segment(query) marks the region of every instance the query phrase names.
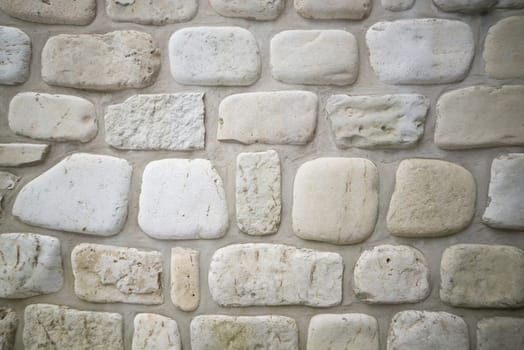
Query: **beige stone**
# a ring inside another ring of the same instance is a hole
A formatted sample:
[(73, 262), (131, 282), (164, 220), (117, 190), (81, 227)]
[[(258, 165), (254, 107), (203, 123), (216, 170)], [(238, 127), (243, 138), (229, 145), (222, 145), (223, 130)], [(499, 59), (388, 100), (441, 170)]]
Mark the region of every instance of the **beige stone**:
[(140, 313), (135, 316), (134, 321), (134, 330), (132, 342), (132, 350), (180, 350), (182, 349), (179, 331), (176, 321), (170, 318), (161, 315), (149, 313)]
[(18, 319), (17, 315), (15, 311), (9, 308), (5, 308), (1, 307), (0, 310), (0, 349), (5, 350), (15, 350), (15, 338), (18, 325)]
[(200, 301), (200, 262), (199, 264), (200, 255), (199, 251), (188, 248), (175, 247), (171, 251), (171, 299), (174, 305), (183, 311), (193, 311), (198, 308)]
[(313, 19), (342, 19), (359, 20), (364, 18), (370, 13), (372, 6), (372, 0), (328, 0), (330, 1), (322, 0), (294, 0), (294, 6), (297, 12), (303, 17)]
[(162, 25), (189, 21), (196, 15), (198, 8), (198, 0), (105, 0), (106, 4), (106, 11), (108, 15), (113, 21), (122, 22), (132, 22), (141, 24)]
[(521, 350), (524, 345), (524, 318), (500, 317), (491, 317), (482, 319), (477, 324), (477, 350)]
[(223, 16), (227, 17), (252, 19), (257, 20), (272, 20), (277, 18), (281, 14), (284, 9), (286, 4), (286, 0), (244, 0), (240, 1), (222, 0), (209, 0), (210, 3), (214, 10)]
[(43, 161), (49, 150), (49, 146), (45, 144), (36, 144), (14, 143), (2, 143), (0, 146), (0, 166), (5, 167), (12, 167), (32, 165)]
[(490, 77), (498, 79), (524, 78), (524, 40), (521, 39), (524, 37), (524, 16), (512, 16), (501, 20), (490, 28), (485, 40), (483, 56), (486, 72)]
[(0, 0), (0, 7), (1, 10), (13, 17), (32, 22), (50, 24), (86, 25), (94, 20), (96, 13), (96, 0), (4, 0)]
[(12, 192), (21, 178), (9, 172), (0, 171), (0, 220), (4, 213), (4, 204), (5, 206), (4, 198), (6, 198), (6, 201), (10, 199)]

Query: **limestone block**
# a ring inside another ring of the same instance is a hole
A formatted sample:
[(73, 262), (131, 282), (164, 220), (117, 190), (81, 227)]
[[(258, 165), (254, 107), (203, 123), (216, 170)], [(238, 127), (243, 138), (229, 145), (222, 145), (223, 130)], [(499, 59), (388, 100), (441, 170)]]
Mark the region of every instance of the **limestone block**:
[(5, 167), (14, 167), (32, 165), (39, 163), (44, 159), (48, 152), (49, 146), (45, 144), (36, 144), (14, 143), (0, 143), (0, 166)]
[(370, 13), (372, 5), (372, 0), (332, 0), (328, 1), (322, 0), (294, 0), (294, 6), (297, 12), (302, 16), (309, 19), (340, 19), (359, 20), (364, 18)]
[(448, 12), (462, 12), (466, 13), (477, 12), (484, 12), (489, 10), (493, 8), (498, 2), (498, 0), (433, 0), (434, 3), (440, 10)]
[(283, 12), (286, 3), (285, 0), (245, 0), (241, 1), (219, 0), (210, 0), (210, 4), (216, 12), (225, 17), (242, 18), (258, 20), (271, 20), (275, 19)]
[[(32, 49), (31, 48), (31, 40), (27, 34), (21, 30), (14, 27), (0, 26), (0, 85), (15, 85), (23, 83), (29, 78)], [(4, 0), (0, 2), (0, 9), (10, 1)]]
[(176, 321), (170, 318), (156, 314), (148, 313), (140, 313), (135, 316), (134, 321), (134, 330), (132, 344), (132, 350), (147, 350), (151, 349), (174, 350), (180, 350), (182, 349), (179, 331)]
[(171, 251), (171, 299), (174, 305), (183, 311), (193, 311), (198, 308), (200, 301), (200, 265), (199, 263), (200, 255), (199, 251), (188, 248), (175, 247)]
[(408, 10), (414, 6), (415, 0), (381, 0), (382, 7), (383, 7), (387, 10), (396, 12)]
[(107, 14), (113, 21), (122, 22), (131, 22), (148, 25), (162, 25), (189, 21), (196, 15), (198, 8), (198, 0), (106, 0), (106, 10)]
[(9, 308), (0, 308), (0, 348), (3, 350), (15, 350), (15, 337), (18, 325), (18, 318), (15, 311)]
[(477, 324), (477, 350), (519, 350), (523, 348), (524, 344), (524, 318), (498, 317), (493, 317), (480, 320)]
[(0, 0), (0, 9), (4, 12), (13, 17), (27, 21), (39, 23), (52, 24), (86, 25), (94, 20), (96, 13), (96, 0), (4, 0)]

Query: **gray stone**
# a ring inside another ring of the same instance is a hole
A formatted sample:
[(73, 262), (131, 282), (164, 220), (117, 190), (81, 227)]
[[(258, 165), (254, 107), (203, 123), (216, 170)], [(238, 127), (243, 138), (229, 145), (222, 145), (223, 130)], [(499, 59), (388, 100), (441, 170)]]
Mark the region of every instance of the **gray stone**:
[(5, 167), (13, 167), (33, 165), (39, 163), (44, 159), (48, 152), (49, 146), (45, 144), (36, 144), (14, 143), (0, 143), (0, 166)]
[(440, 10), (448, 12), (462, 12), (466, 13), (477, 12), (485, 12), (495, 7), (499, 0), (433, 0), (434, 3)]
[(477, 324), (477, 350), (522, 350), (524, 347), (524, 318), (496, 317), (481, 319)]
[(29, 0), (0, 0), (0, 9), (4, 12), (13, 17), (27, 21), (39, 23), (51, 24), (86, 25), (94, 20), (96, 13), (96, 0)]
[(383, 7), (387, 10), (396, 12), (400, 11), (404, 11), (409, 9), (414, 6), (415, 0), (381, 0), (382, 7)]
[(198, 308), (200, 301), (200, 262), (199, 264), (200, 252), (189, 248), (176, 247), (171, 249), (171, 299), (174, 305), (183, 311), (193, 311)]
[(372, 0), (332, 0), (328, 1), (322, 0), (294, 0), (294, 6), (297, 12), (303, 17), (311, 19), (342, 19), (359, 20), (364, 18), (370, 13), (372, 5)]
[(106, 11), (109, 17), (114, 21), (121, 22), (131, 22), (148, 25), (162, 25), (189, 21), (196, 15), (198, 8), (198, 0), (107, 0), (106, 1)]
[(15, 350), (15, 338), (18, 325), (18, 318), (15, 311), (9, 308), (0, 308), (0, 349), (5, 350)]
[(14, 189), (20, 178), (12, 173), (0, 171), (0, 219), (2, 218), (4, 211), (3, 212), (4, 198), (9, 196), (10, 192)]
[(496, 6), (496, 8), (507, 9), (517, 9), (524, 8), (524, 0), (499, 0)]
[[(31, 40), (27, 34), (18, 28), (4, 26), (0, 26), (0, 85), (15, 85), (23, 83), (29, 78), (31, 58)], [(9, 2), (7, 1), (0, 1), (0, 7), (4, 4)]]
[(286, 3), (285, 0), (245, 0), (241, 1), (221, 0), (210, 0), (210, 4), (216, 12), (225, 17), (242, 18), (258, 20), (271, 20), (275, 19), (283, 12)]
[(182, 349), (179, 331), (176, 321), (170, 318), (156, 314), (146, 313), (140, 313), (135, 316), (134, 321), (134, 330), (132, 344), (132, 350), (152, 350), (156, 349), (160, 350), (180, 350)]

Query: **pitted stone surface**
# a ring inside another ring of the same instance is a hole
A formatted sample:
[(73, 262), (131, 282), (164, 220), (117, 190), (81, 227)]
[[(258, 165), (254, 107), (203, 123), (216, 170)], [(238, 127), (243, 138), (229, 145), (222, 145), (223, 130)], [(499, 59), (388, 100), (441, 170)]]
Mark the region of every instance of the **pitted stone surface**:
[(229, 86), (245, 86), (253, 84), (259, 77), (261, 69), (261, 61), (257, 42), (252, 33), (245, 29), (238, 27), (193, 27), (180, 29), (173, 34), (169, 41), (169, 53), (171, 72), (177, 82), (188, 85)]
[(465, 78), (474, 55), (474, 38), (471, 28), (466, 23), (454, 20), (440, 19), (407, 19), (390, 22), (380, 22), (371, 26), (366, 34), (366, 42), (369, 49), (371, 66), (381, 81), (391, 84), (439, 84), (455, 82)]
[(148, 25), (161, 25), (189, 21), (196, 15), (198, 8), (198, 0), (151, 0), (147, 1), (141, 0), (106, 0), (106, 11), (108, 15), (113, 21), (124, 22), (131, 22)]
[(77, 153), (67, 157), (47, 171), (24, 186), (16, 198), (13, 209), (13, 215), (17, 217), (22, 221), (31, 225), (57, 230), (102, 236), (107, 236), (119, 233), (125, 223), (127, 215), (128, 198), (132, 169), (126, 160), (108, 156), (83, 153)]
[(327, 116), (330, 120), (336, 143), (341, 148), (355, 147), (366, 148), (402, 148), (414, 146), (423, 135), (426, 116), (429, 106), (429, 102), (426, 97), (416, 94), (401, 94), (397, 95), (356, 96), (340, 95), (334, 95), (329, 98), (326, 105)]
[(469, 244), (460, 244), (449, 247), (445, 250), (442, 257), (440, 271), (441, 278), (440, 297), (443, 302), (459, 307), (482, 308), (515, 308), (524, 306), (524, 251), (512, 246)]
[(326, 307), (338, 305), (342, 300), (343, 259), (338, 253), (322, 252), (283, 245), (273, 244), (235, 244), (217, 250), (212, 257), (209, 270), (208, 283), (212, 298), (219, 304), (223, 306), (288, 305), (303, 305), (319, 307)]
[(275, 19), (283, 12), (286, 3), (285, 0), (245, 0), (241, 1), (221, 0), (210, 0), (210, 3), (213, 9), (221, 15), (227, 17), (242, 18), (260, 20), (271, 20)]
[(222, 179), (209, 160), (202, 159), (165, 159), (149, 163), (144, 170), (139, 205), (138, 223), (144, 232), (153, 238), (162, 239), (213, 239), (221, 237), (226, 233), (228, 226), (228, 211)]
[(341, 19), (360, 20), (367, 16), (371, 10), (372, 4), (372, 0), (332, 0), (328, 1), (322, 0), (294, 0), (294, 6), (297, 12), (303, 17), (311, 19)]
[(440, 10), (448, 12), (463, 12), (467, 13), (474, 12), (484, 12), (493, 8), (498, 2), (498, 0), (433, 0), (434, 3)]
[(204, 93), (179, 93), (177, 94), (134, 95), (122, 103), (109, 106), (105, 116), (106, 142), (117, 149), (143, 150), (197, 150), (204, 149), (205, 141), (204, 110)]
[(0, 166), (5, 167), (12, 167), (33, 165), (42, 161), (48, 153), (49, 146), (45, 144), (36, 144), (14, 143), (0, 143)]
[(496, 317), (481, 319), (477, 324), (477, 350), (521, 350), (524, 346), (524, 318)]
[(18, 325), (18, 318), (15, 311), (9, 308), (0, 308), (0, 349), (5, 350), (15, 350), (15, 337)]
[(437, 237), (449, 235), (461, 231), (469, 225), (475, 212), (476, 186), (473, 175), (466, 169), (456, 164), (440, 160), (430, 159), (408, 159), (401, 162), (397, 170), (395, 188), (391, 199), (387, 217), (387, 226), (392, 235), (404, 237)]
[(160, 50), (155, 44), (151, 35), (141, 32), (129, 30), (130, 31), (116, 31), (103, 34), (61, 34), (50, 38), (45, 45), (42, 52), (42, 78), (47, 84), (75, 88), (105, 91), (132, 88), (141, 88), (151, 85), (155, 81), (160, 69)]
[(171, 299), (174, 305), (183, 311), (193, 311), (198, 308), (200, 301), (200, 262), (199, 264), (200, 252), (189, 248), (176, 247), (171, 249)]
[(376, 167), (371, 161), (361, 158), (319, 158), (303, 164), (298, 170), (295, 178), (293, 199), (292, 220), (293, 231), (300, 238), (337, 244), (353, 244), (361, 242), (368, 238), (374, 230), (378, 214), (378, 172)]
[[(31, 40), (27, 34), (18, 28), (4, 26), (0, 26), (0, 85), (15, 85), (23, 83), (29, 78), (32, 49), (31, 48)], [(0, 7), (3, 4), (10, 2), (8, 1), (0, 1)]]
[(134, 321), (134, 331), (132, 343), (132, 350), (151, 350), (155, 349), (170, 350), (180, 350), (182, 349), (179, 331), (176, 321), (170, 318), (156, 314), (146, 313), (140, 313), (135, 316)]
[(318, 99), (316, 94), (305, 91), (274, 91), (272, 92), (262, 92), (238, 94), (229, 96), (222, 101), (219, 108), (219, 119), (217, 135), (217, 139), (221, 141), (235, 141), (246, 144), (260, 143), (271, 144), (305, 144), (313, 140), (317, 122), (317, 111)]
[(290, 84), (337, 85), (349, 85), (356, 81), (359, 70), (359, 58), (356, 38), (349, 32), (341, 30), (289, 30), (278, 33), (272, 38), (270, 46), (270, 58), (271, 70), (273, 78), (282, 82)]
[(4, 0), (0, 0), (0, 9), (11, 16), (22, 20), (39, 23), (52, 24), (87, 25), (95, 18), (96, 12), (96, 0)]
[(11, 173), (7, 172), (0, 171), (0, 220), (4, 213), (3, 208), (4, 210), (4, 197), (8, 196), (12, 190), (16, 187), (16, 185), (21, 178)]
[(404, 11), (409, 9), (414, 5), (415, 1), (416, 0), (381, 0), (382, 7), (383, 7), (387, 10), (396, 12), (399, 11)]

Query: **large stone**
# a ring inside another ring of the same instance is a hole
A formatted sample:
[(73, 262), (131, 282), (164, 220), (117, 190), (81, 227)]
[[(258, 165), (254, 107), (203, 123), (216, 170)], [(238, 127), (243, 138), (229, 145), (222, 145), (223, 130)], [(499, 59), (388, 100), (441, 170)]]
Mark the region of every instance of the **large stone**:
[(205, 141), (204, 110), (203, 93), (180, 93), (176, 94), (134, 95), (122, 103), (109, 106), (105, 118), (105, 140), (112, 146), (119, 149), (144, 150), (197, 150), (204, 149)]
[(199, 264), (200, 252), (189, 248), (176, 247), (171, 249), (171, 299), (174, 305), (183, 311), (193, 311), (198, 308), (200, 301), (200, 262)]
[(416, 0), (381, 0), (381, 5), (387, 10), (396, 12), (400, 11), (404, 11), (409, 9), (414, 5), (415, 1)]
[(414, 146), (423, 135), (426, 116), (429, 106), (429, 102), (424, 96), (416, 94), (401, 94), (397, 95), (356, 96), (340, 95), (334, 95), (329, 98), (326, 105), (327, 116), (330, 120), (336, 143), (341, 148), (355, 147), (366, 148), (402, 148)]
[(469, 244), (460, 244), (449, 247), (445, 250), (442, 257), (440, 271), (441, 278), (440, 293), (441, 300), (453, 306), (476, 308), (514, 308), (524, 306), (524, 251), (512, 246)]
[(440, 10), (448, 12), (462, 12), (466, 13), (477, 12), (485, 12), (493, 8), (498, 2), (498, 0), (433, 0), (434, 3)]
[(326, 307), (338, 305), (342, 299), (343, 259), (338, 253), (313, 251), (309, 249), (301, 249), (290, 246), (274, 244), (236, 244), (219, 249), (214, 253), (210, 265), (208, 280), (209, 288), (213, 299), (222, 306), (287, 305), (303, 305), (319, 307)]
[(4, 197), (7, 197), (14, 188), (20, 179), (21, 178), (11, 173), (7, 172), (0, 171), (0, 220), (2, 217), (4, 212), (3, 209), (4, 201)]
[(15, 338), (18, 325), (18, 318), (15, 311), (9, 308), (0, 308), (0, 349), (5, 350), (15, 350)]
[[(0, 26), (0, 85), (15, 85), (23, 83), (29, 78), (31, 58), (31, 40), (27, 34), (18, 28), (4, 26)], [(0, 1), (0, 7), (4, 4), (10, 1)]]
[(361, 242), (368, 238), (374, 230), (378, 214), (378, 172), (376, 167), (370, 160), (359, 158), (319, 158), (305, 163), (298, 169), (295, 179), (293, 197), (292, 220), (293, 231), (300, 238), (337, 244), (353, 244)]
[(408, 19), (389, 22), (380, 22), (371, 26), (366, 34), (366, 42), (369, 49), (371, 66), (381, 81), (391, 84), (439, 84), (456, 82), (465, 78), (474, 55), (475, 46), (472, 30), (466, 23), (454, 20), (440, 19)]
[(271, 20), (275, 19), (283, 12), (286, 3), (285, 0), (245, 0), (241, 1), (221, 0), (210, 0), (210, 4), (216, 12), (225, 17), (242, 18), (258, 20)]
[(14, 143), (0, 143), (0, 167), (12, 167), (32, 165), (39, 163), (44, 159), (48, 152), (49, 146), (45, 144), (36, 144)]
[(364, 18), (370, 13), (372, 5), (372, 0), (332, 0), (328, 1), (322, 0), (294, 0), (294, 6), (297, 12), (302, 16), (309, 19), (342, 19), (359, 20)]
[(524, 318), (496, 317), (481, 319), (477, 324), (477, 350), (522, 350), (524, 346)]
[(143, 174), (139, 205), (138, 223), (144, 232), (153, 238), (162, 239), (213, 239), (221, 237), (226, 233), (228, 226), (228, 211), (222, 179), (209, 160), (203, 159), (166, 159), (152, 162), (147, 165)]
[(127, 160), (108, 156), (83, 153), (77, 153), (67, 157), (57, 164), (24, 186), (17, 196), (13, 208), (13, 215), (17, 217), (22, 221), (31, 225), (77, 233), (105, 236), (116, 234), (123, 228), (127, 216), (128, 198), (132, 169)]
[(252, 33), (245, 29), (238, 27), (192, 27), (178, 30), (171, 37), (169, 41), (169, 56), (172, 75), (177, 82), (188, 85), (231, 86), (245, 86), (253, 84), (259, 78), (261, 67), (261, 61), (257, 42)]
[(141, 0), (106, 0), (106, 11), (108, 15), (113, 21), (124, 22), (131, 22), (148, 25), (161, 25), (189, 21), (196, 15), (198, 8), (198, 0), (151, 0), (147, 1)]
[(50, 24), (87, 25), (95, 18), (96, 12), (96, 0), (4, 0), (0, 0), (0, 9), (4, 12), (13, 17), (32, 22)]
[(231, 95), (222, 101), (219, 108), (219, 119), (217, 135), (217, 139), (223, 141), (235, 141), (246, 144), (260, 143), (271, 144), (306, 144), (313, 139), (317, 121), (317, 111), (318, 99), (316, 94), (305, 91), (275, 91), (271, 92), (260, 92)]
[(160, 50), (154, 43), (151, 35), (141, 32), (129, 30), (127, 31), (116, 31), (104, 34), (63, 34), (51, 37), (44, 46), (42, 53), (42, 78), (47, 84), (83, 89), (102, 90), (117, 90), (129, 88), (142, 88), (150, 85), (155, 81), (160, 69)]
[(499, 0), (497, 4), (496, 3), (496, 8), (507, 9), (517, 9), (524, 8), (524, 0)]
[(176, 321), (170, 318), (156, 314), (146, 313), (140, 313), (135, 316), (134, 321), (134, 330), (132, 342), (132, 350), (151, 350), (155, 349), (170, 350), (180, 350), (182, 349), (179, 331)]

